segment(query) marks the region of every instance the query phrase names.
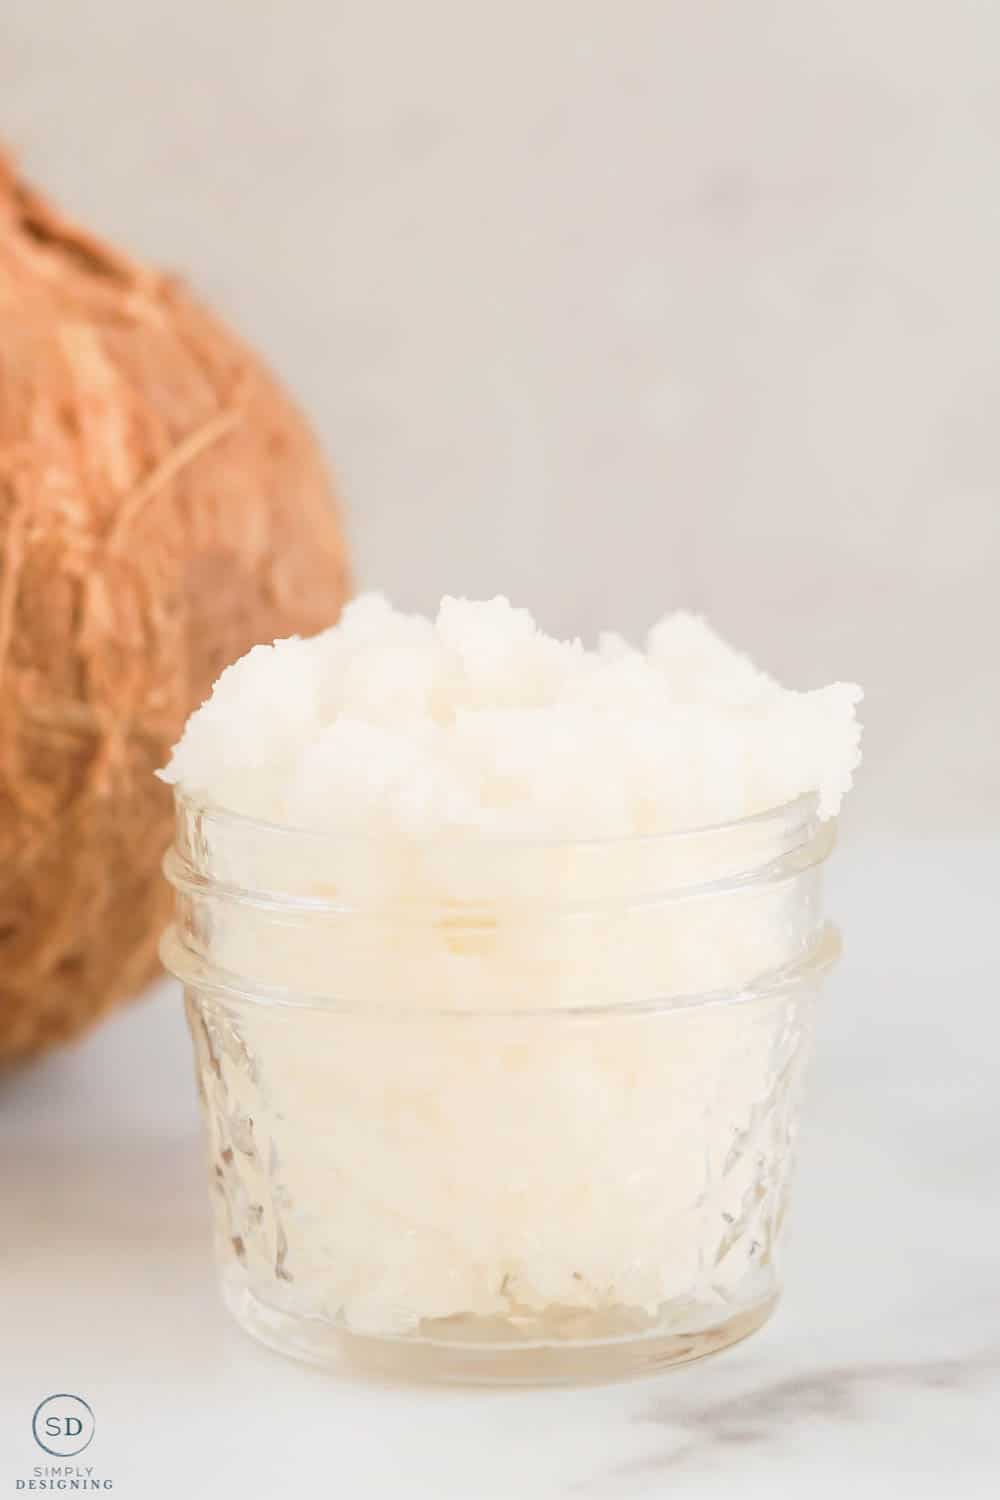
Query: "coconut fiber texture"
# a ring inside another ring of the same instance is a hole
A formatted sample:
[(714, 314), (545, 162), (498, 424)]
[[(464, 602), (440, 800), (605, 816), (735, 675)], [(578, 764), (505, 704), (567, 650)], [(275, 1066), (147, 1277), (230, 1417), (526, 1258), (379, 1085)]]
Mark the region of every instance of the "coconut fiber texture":
[(0, 1008), (0, 1061), (22, 1057), (77, 1034), (116, 1002), (134, 994), (157, 971), (157, 942), (171, 903), (158, 867), (171, 832), (170, 791), (152, 776), (222, 668), (259, 641), (321, 629), (335, 620), (349, 585), (344, 543), (321, 453), (303, 419), (258, 359), (170, 276), (137, 264), (64, 219), (0, 160)]

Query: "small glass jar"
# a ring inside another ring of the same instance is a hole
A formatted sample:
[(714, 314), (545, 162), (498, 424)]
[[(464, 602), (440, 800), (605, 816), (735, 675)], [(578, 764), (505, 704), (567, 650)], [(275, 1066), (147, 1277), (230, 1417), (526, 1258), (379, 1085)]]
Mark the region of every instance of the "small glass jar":
[(165, 864), (177, 894), (176, 920), (163, 938), (164, 963), (183, 981), (208, 1139), (223, 1297), (239, 1324), (275, 1350), (323, 1364), (347, 1357), (397, 1374), (468, 1381), (525, 1382), (606, 1379), (698, 1357), (744, 1337), (767, 1319), (779, 1292), (778, 1259), (813, 998), (838, 946), (822, 916), (821, 867), (835, 836), (811, 797), (736, 823), (672, 835), (576, 841), (336, 837), (255, 822), (177, 797), (176, 843)]

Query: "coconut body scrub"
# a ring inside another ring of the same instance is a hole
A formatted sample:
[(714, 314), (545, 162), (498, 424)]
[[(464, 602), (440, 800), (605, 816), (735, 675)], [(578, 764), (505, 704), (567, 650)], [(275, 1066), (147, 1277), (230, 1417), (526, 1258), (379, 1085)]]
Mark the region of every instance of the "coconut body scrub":
[(708, 1352), (757, 1327), (773, 1304), (801, 1072), (813, 998), (837, 945), (822, 916), (820, 871), (858, 755), (857, 688), (842, 683), (805, 694), (782, 689), (690, 615), (670, 615), (651, 632), (645, 653), (606, 635), (594, 651), (548, 638), (508, 603), (445, 600), (435, 622), (403, 615), (367, 595), (321, 636), (257, 648), (222, 675), (210, 700), (193, 716), (164, 776), (177, 787), (177, 841), (167, 867), (179, 898), (163, 956), (184, 982), (209, 1135), (224, 1295), (241, 1323), (282, 1350), (325, 1361), (348, 1351), (401, 1371), (451, 1378), (552, 1379), (608, 1376)]

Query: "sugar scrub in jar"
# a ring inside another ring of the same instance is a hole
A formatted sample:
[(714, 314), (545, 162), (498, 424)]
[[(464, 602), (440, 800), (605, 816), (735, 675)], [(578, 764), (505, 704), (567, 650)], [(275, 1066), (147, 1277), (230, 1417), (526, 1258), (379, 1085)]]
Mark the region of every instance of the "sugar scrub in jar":
[(275, 1349), (324, 1364), (347, 1357), (416, 1377), (501, 1381), (601, 1379), (692, 1358), (740, 1339), (765, 1321), (775, 1302), (802, 1070), (814, 999), (838, 946), (822, 910), (821, 871), (858, 756), (857, 687), (840, 683), (803, 694), (783, 689), (689, 614), (667, 615), (642, 651), (609, 634), (593, 649), (549, 638), (507, 601), (444, 600), (435, 621), (396, 612), (379, 596), (363, 596), (322, 636), (256, 648), (223, 674), (161, 773), (176, 787), (176, 841), (166, 865), (178, 899), (163, 958), (183, 983), (207, 1131), (222, 1293), (238, 1323)]

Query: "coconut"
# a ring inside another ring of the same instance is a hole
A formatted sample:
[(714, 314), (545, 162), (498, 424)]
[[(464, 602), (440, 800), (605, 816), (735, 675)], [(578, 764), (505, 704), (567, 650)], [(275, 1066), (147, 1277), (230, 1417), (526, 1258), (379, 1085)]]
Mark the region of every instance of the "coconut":
[(0, 1059), (19, 1058), (77, 1034), (118, 1001), (137, 993), (157, 970), (156, 945), (171, 903), (158, 866), (171, 833), (170, 791), (153, 775), (222, 668), (258, 642), (321, 629), (335, 621), (349, 585), (343, 534), (318, 444), (300, 414), (262, 363), (171, 276), (139, 264), (69, 222), (0, 160), (0, 691)]

